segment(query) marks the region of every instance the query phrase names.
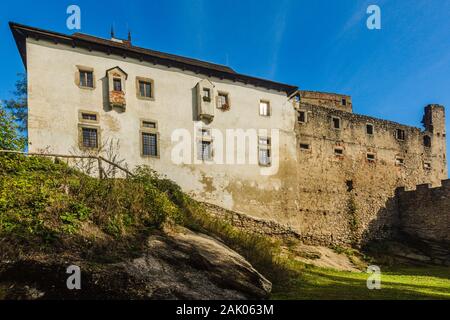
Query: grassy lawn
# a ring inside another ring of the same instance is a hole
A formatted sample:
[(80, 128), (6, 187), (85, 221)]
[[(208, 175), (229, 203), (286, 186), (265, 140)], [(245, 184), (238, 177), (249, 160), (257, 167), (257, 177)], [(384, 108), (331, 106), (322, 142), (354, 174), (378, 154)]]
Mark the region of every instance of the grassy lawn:
[(411, 267), (381, 268), (381, 290), (368, 290), (366, 284), (368, 274), (363, 272), (347, 272), (320, 268), (293, 261), (287, 264), (292, 273), (288, 283), (279, 284), (274, 283), (272, 299), (298, 299), (302, 300), (315, 299), (338, 299), (342, 300), (357, 299), (450, 299), (450, 268), (433, 266), (421, 267)]

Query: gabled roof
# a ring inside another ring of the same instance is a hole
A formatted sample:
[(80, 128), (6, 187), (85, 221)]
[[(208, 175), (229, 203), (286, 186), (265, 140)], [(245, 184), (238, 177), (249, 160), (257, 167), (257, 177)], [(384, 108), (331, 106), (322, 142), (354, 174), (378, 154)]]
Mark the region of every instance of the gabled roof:
[(76, 33), (69, 35), (10, 22), (9, 24), (24, 64), (26, 68), (26, 38), (40, 39), (72, 46), (85, 48), (91, 51), (98, 51), (110, 54), (133, 58), (159, 65), (187, 70), (210, 77), (216, 77), (220, 79), (225, 79), (284, 92), (288, 95), (298, 89), (298, 87), (273, 81), (254, 77), (237, 73), (229, 67), (199, 60), (133, 46), (128, 42), (118, 42), (80, 33)]
[(114, 66), (116, 67), (113, 67), (109, 69), (106, 70), (106, 74), (107, 74), (111, 71), (115, 69), (117, 69), (124, 75), (126, 79), (128, 78), (128, 74), (121, 68), (118, 66)]

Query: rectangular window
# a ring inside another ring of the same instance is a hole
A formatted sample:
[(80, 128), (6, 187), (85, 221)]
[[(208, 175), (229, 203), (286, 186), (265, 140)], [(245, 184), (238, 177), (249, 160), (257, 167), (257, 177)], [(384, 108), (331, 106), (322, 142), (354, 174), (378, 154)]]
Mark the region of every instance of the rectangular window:
[(343, 155), (344, 153), (344, 152), (343, 148), (336, 147), (338, 148), (334, 148), (334, 154), (337, 155)]
[(366, 124), (366, 134), (371, 135), (373, 135), (374, 130), (373, 129), (373, 125), (371, 124)]
[(199, 143), (198, 149), (197, 151), (199, 160), (208, 161), (212, 159), (212, 142), (210, 141), (201, 140)]
[(152, 85), (150, 81), (146, 81), (140, 80), (138, 81), (139, 85), (139, 93), (140, 97), (149, 98), (153, 97), (152, 96)]
[(367, 153), (367, 160), (370, 162), (374, 162), (376, 161), (376, 157), (375, 154), (371, 153)]
[(424, 169), (427, 170), (431, 170), (432, 167), (430, 162), (424, 162)]
[(270, 103), (267, 101), (260, 101), (259, 114), (262, 116), (270, 116)]
[(336, 129), (340, 129), (341, 127), (341, 119), (337, 117), (333, 117), (332, 120), (333, 124), (333, 128)]
[(307, 119), (306, 121), (306, 111), (298, 111), (298, 122), (301, 123), (306, 123)]
[(405, 140), (405, 131), (401, 129), (396, 129), (396, 137), (397, 139), (402, 141)]
[(217, 99), (217, 107), (220, 109), (228, 109), (229, 107), (228, 94), (224, 93), (219, 93)]
[(347, 101), (344, 97), (341, 102), (343, 106), (346, 106), (347, 105)]
[(156, 128), (157, 126), (156, 127), (156, 122), (150, 121), (142, 121), (142, 127), (145, 128)]
[(266, 166), (270, 165), (271, 161), (270, 156), (270, 149), (260, 149), (259, 152), (259, 164), (265, 166)]
[(97, 121), (97, 115), (93, 113), (88, 113), (82, 112), (82, 119), (84, 120), (93, 121)]
[(212, 101), (211, 100), (211, 90), (208, 88), (203, 88), (203, 101), (208, 102)]
[(120, 78), (114, 78), (113, 81), (113, 90), (116, 91), (120, 91), (118, 92), (122, 91), (122, 82)]
[(304, 150), (308, 150), (310, 149), (310, 145), (306, 143), (300, 143), (300, 149)]
[(259, 137), (258, 140), (258, 153), (259, 165), (265, 166), (269, 166), (271, 163), (271, 139), (268, 137)]
[(98, 148), (98, 134), (97, 129), (93, 128), (82, 128), (82, 146), (86, 148)]
[(79, 74), (80, 80), (79, 85), (82, 87), (93, 88), (93, 72), (91, 71), (79, 70)]
[(142, 154), (145, 156), (151, 156), (156, 157), (158, 154), (158, 147), (157, 142), (158, 144), (157, 134), (155, 133), (142, 132)]

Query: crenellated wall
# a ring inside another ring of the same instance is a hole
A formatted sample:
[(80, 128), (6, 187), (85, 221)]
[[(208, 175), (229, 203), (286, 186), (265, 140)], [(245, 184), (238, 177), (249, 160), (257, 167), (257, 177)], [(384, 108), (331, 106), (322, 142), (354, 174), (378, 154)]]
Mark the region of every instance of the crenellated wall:
[(441, 186), (433, 188), (428, 184), (418, 185), (416, 189), (407, 191), (403, 188), (397, 189), (397, 196), (399, 212), (399, 226), (401, 231), (415, 238), (439, 242), (446, 242), (450, 250), (450, 180), (443, 180)]

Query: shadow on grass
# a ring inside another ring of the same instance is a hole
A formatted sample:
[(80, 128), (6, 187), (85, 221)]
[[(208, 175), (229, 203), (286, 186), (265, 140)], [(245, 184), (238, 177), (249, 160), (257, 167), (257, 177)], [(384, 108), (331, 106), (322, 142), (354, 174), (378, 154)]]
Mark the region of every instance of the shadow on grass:
[[(358, 300), (375, 299), (402, 299), (406, 300), (411, 299), (450, 299), (450, 283), (438, 283), (446, 280), (436, 279), (430, 279), (432, 283), (420, 285), (411, 282), (418, 280), (413, 278), (402, 278), (402, 276), (417, 276), (422, 277), (427, 270), (425, 268), (419, 275), (416, 269), (413, 275), (399, 271), (397, 274), (391, 273), (382, 276), (381, 290), (369, 290), (366, 285), (367, 275), (363, 273), (355, 273), (334, 271), (305, 266), (297, 271), (295, 276), (290, 279), (289, 283), (279, 284), (275, 282), (273, 290), (273, 299), (297, 299), (301, 300), (318, 299)], [(396, 275), (400, 276), (393, 281), (389, 278), (397, 276)], [(424, 278), (420, 281), (426, 281)]]

